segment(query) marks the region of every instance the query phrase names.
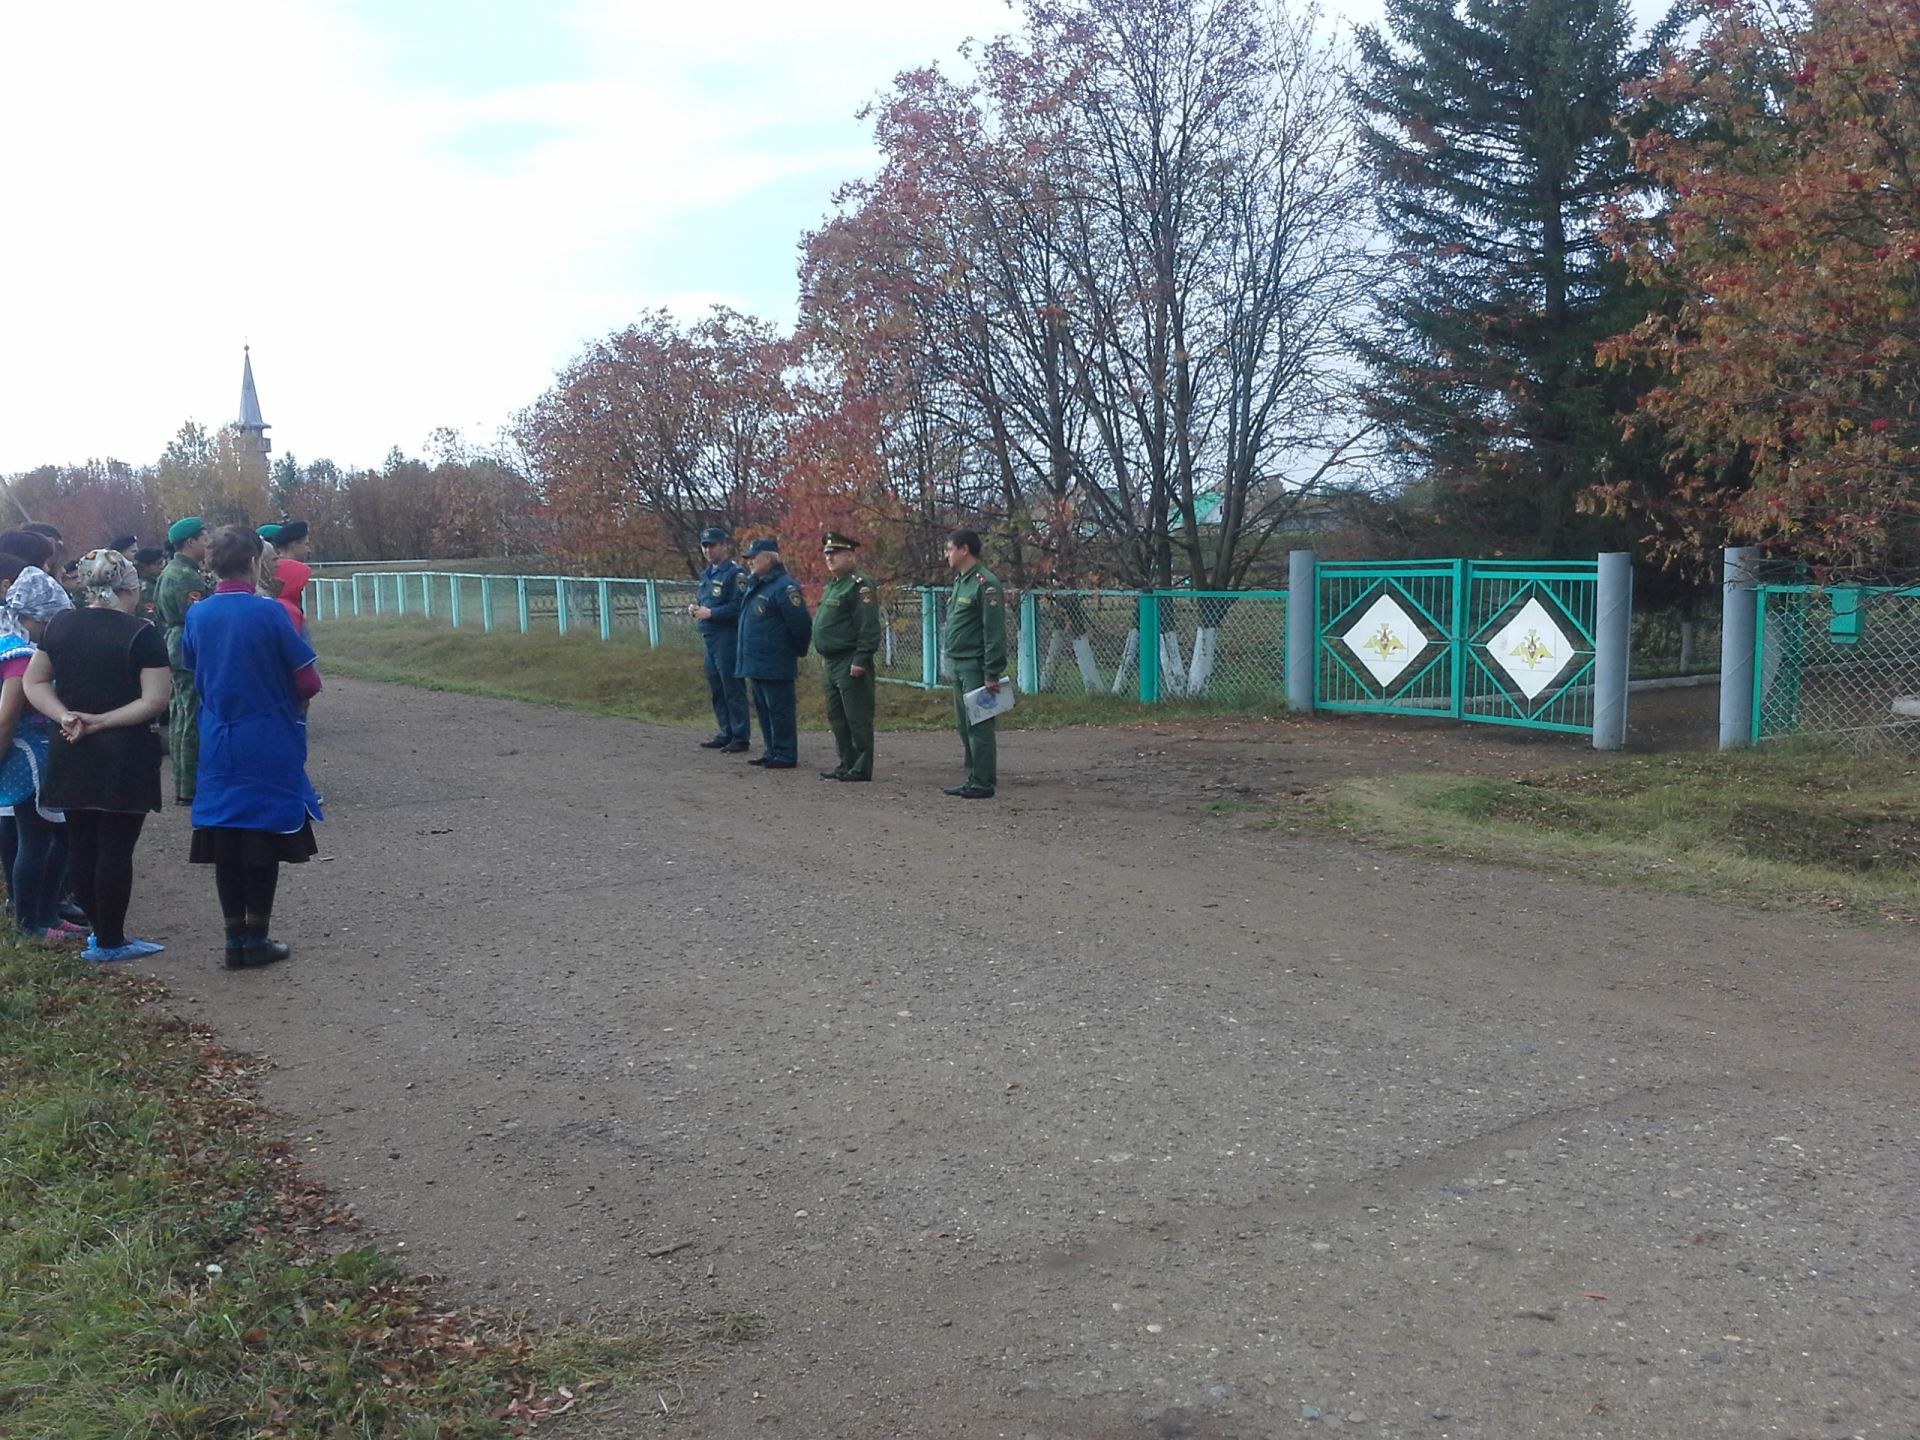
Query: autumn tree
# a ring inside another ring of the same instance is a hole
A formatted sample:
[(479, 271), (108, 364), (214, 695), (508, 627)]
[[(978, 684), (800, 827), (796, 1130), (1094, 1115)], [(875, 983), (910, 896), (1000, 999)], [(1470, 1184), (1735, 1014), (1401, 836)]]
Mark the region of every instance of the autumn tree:
[(903, 76), (873, 114), (885, 162), (878, 177), (843, 191), (839, 213), (809, 241), (802, 328), (810, 335), (873, 328), (879, 340), (861, 353), (887, 373), (860, 391), (908, 472), (902, 505), (997, 521), (1004, 534), (995, 559), (1015, 578), (1100, 578), (1225, 589), (1240, 582), (1304, 496), (1352, 461), (1361, 431), (1344, 400), (1343, 334), (1370, 283), (1365, 188), (1335, 47), (1319, 35), (1314, 18), (1259, 0), (1034, 0), (1021, 33), (983, 48), (967, 83), (928, 69)]
[(1608, 347), (1615, 360), (1657, 366), (1664, 381), (1644, 401), (1644, 417), (1673, 437), (1684, 482), (1670, 495), (1644, 495), (1621, 483), (1605, 492), (1614, 504), (1653, 512), (1659, 541), (1669, 551), (1731, 540), (1764, 545), (1815, 566), (1868, 572), (1920, 563), (1920, 183), (1920, 7), (1905, 0), (1816, 0), (1804, 12), (1745, 2), (1721, 6), (1699, 42), (1665, 69), (1652, 90), (1673, 116), (1636, 147), (1641, 168), (1672, 197), (1661, 226), (1621, 217), (1617, 234), (1637, 273), (1684, 296), (1674, 313), (1653, 315)]
[(562, 370), (551, 388), (522, 413), (514, 429), (543, 495), (554, 548), (572, 563), (588, 568), (642, 574), (669, 567), (698, 572), (700, 529), (716, 523), (738, 530), (773, 527), (774, 498), (792, 404), (785, 374), (793, 348), (772, 326), (718, 306), (707, 317), (683, 328), (663, 309), (596, 344)]
[(1677, 22), (1671, 18), (1637, 44), (1626, 0), (1388, 0), (1384, 25), (1361, 29), (1355, 92), (1367, 116), (1367, 145), (1397, 277), (1380, 295), (1378, 332), (1360, 347), (1374, 378), (1368, 406), (1397, 440), (1402, 474), (1421, 491), (1452, 544), (1471, 536), (1486, 548), (1548, 555), (1592, 543), (1578, 515), (1582, 498), (1600, 482), (1652, 484), (1661, 464), (1657, 447), (1621, 436), (1619, 418), (1632, 410), (1645, 381), (1632, 369), (1601, 370), (1595, 346), (1655, 304), (1609, 251), (1604, 231), (1609, 208), (1645, 182), (1634, 173), (1627, 129), (1636, 122), (1629, 87), (1651, 74)]
[(271, 513), (266, 468), (251, 439), (232, 425), (210, 432), (196, 422), (188, 421), (168, 444), (155, 467), (156, 492), (161, 507), (170, 518), (199, 514), (211, 524), (255, 523)]

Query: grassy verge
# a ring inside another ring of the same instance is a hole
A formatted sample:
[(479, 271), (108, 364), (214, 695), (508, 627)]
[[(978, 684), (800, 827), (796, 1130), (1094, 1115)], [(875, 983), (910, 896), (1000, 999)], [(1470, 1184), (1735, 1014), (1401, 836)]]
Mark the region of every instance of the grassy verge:
[(1322, 818), (1345, 833), (1372, 843), (1408, 847), (1755, 905), (1813, 907), (1858, 918), (1912, 921), (1920, 909), (1920, 769), (1911, 762), (1818, 749), (1770, 748), (1733, 754), (1636, 757), (1526, 774), (1510, 780), (1411, 773), (1358, 779), (1337, 786), (1318, 806)]
[(449, 1440), (514, 1434), (606, 1384), (662, 1383), (702, 1361), (712, 1345), (756, 1330), (753, 1317), (720, 1316), (611, 1337), (576, 1331), (538, 1333), (514, 1317), (443, 1310), (383, 1254), (338, 1239), (350, 1220), (264, 1131), (245, 1061), (218, 1050), (203, 1031), (155, 1017), (156, 986), (107, 979), (70, 957), (0, 944), (0, 1434), (77, 1440), (371, 1437)]
[[(456, 631), (405, 620), (362, 620), (316, 623), (315, 636), (324, 672), (453, 692), (544, 703), (672, 725), (711, 727), (712, 715), (701, 654), (675, 646), (649, 647), (642, 638), (620, 636), (608, 642), (587, 634)], [(1146, 711), (1133, 699), (1103, 695), (1022, 695), (1014, 713), (998, 723), (1007, 728), (1045, 728), (1084, 724), (1118, 724), (1247, 712), (1245, 707), (1191, 702), (1165, 702)], [(950, 693), (884, 683), (878, 687), (876, 725), (890, 730), (947, 729), (954, 725)], [(816, 659), (803, 660), (798, 711), (803, 729), (825, 729), (826, 721)]]

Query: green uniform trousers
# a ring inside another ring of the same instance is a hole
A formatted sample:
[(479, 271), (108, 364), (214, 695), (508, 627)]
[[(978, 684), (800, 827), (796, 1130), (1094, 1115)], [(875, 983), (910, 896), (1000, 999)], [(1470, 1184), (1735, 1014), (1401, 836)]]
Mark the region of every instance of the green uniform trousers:
[(963, 695), (985, 684), (986, 673), (982, 662), (977, 660), (953, 660), (952, 665), (954, 678), (953, 691), (956, 718), (964, 748), (966, 767), (965, 784), (991, 792), (997, 789), (997, 759), (996, 720), (991, 719), (969, 725)]
[(838, 752), (837, 770), (870, 781), (873, 767), (876, 678), (870, 666), (867, 675), (856, 677), (850, 673), (854, 656), (822, 656), (825, 667), (825, 697), (827, 718)]
[(172, 669), (172, 690), (169, 706), (169, 749), (177, 798), (183, 802), (191, 802), (196, 792), (199, 745), (199, 704), (194, 671)]

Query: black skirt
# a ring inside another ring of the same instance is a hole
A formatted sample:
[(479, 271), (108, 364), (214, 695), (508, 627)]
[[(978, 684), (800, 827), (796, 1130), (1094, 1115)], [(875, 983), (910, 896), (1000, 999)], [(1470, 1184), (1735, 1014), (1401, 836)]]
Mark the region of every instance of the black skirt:
[(303, 863), (319, 851), (311, 820), (307, 820), (298, 831), (287, 833), (229, 827), (196, 827), (192, 833), (189, 861), (196, 864), (237, 864), (244, 867), (262, 867), (280, 863)]

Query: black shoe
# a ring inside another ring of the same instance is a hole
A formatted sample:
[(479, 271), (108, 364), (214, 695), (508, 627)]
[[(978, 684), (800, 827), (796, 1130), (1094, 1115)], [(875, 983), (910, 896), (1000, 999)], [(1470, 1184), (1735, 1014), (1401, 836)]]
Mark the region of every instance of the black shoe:
[(995, 790), (970, 785), (966, 785), (948, 792), (957, 795), (961, 798), (969, 800), (991, 798), (995, 795)]
[(848, 773), (844, 773), (835, 777), (843, 782), (862, 783), (871, 781), (872, 776)]
[(818, 772), (822, 780), (839, 781), (850, 778), (845, 771), (838, 770)]
[(91, 922), (84, 911), (76, 904), (70, 901), (63, 901), (56, 908), (57, 918), (68, 923), (91, 927)]
[(766, 766), (771, 762), (763, 755), (751, 759), (747, 763), (754, 766)]
[(707, 749), (725, 749), (729, 743), (724, 737), (716, 737), (699, 743), (700, 748)]
[(287, 959), (290, 955), (290, 948), (287, 944), (263, 938), (236, 945), (229, 944), (226, 948), (224, 959), (225, 969), (259, 968)]
[(750, 744), (746, 742), (736, 742), (725, 745), (722, 753), (731, 754), (746, 753), (750, 748)]
[(949, 787), (944, 787), (942, 793), (946, 795), (958, 797), (965, 795), (969, 787), (965, 785)]
[(176, 806), (187, 807), (191, 807), (193, 802), (192, 797), (188, 797), (176, 796), (174, 803)]
[(764, 760), (759, 762), (769, 769), (788, 769), (797, 768), (797, 761)]

